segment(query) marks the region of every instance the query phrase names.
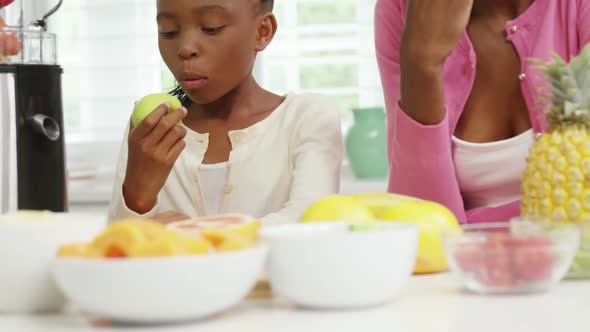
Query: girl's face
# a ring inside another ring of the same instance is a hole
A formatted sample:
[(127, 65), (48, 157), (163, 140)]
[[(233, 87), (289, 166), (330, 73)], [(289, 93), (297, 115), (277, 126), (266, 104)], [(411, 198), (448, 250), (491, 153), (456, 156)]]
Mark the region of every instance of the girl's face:
[(159, 34), (159, 46), (161, 55), (165, 63), (190, 99), (197, 104), (207, 104), (218, 100), (251, 76), (256, 54), (260, 49), (258, 39), (258, 29), (263, 16), (260, 10), (260, 0), (157, 0), (157, 19)]

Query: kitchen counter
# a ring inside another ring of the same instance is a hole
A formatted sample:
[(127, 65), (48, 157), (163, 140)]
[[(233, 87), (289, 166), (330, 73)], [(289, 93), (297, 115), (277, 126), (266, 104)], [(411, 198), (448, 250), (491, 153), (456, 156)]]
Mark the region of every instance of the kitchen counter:
[(0, 332), (78, 332), (94, 330), (108, 332), (114, 331), (129, 332), (137, 331), (216, 332), (289, 332), (293, 331), (318, 332), (347, 332), (351, 331), (372, 332), (560, 332), (578, 332), (590, 331), (590, 282), (571, 281), (563, 282), (549, 293), (521, 296), (480, 296), (461, 292), (448, 273), (437, 275), (412, 277), (399, 298), (384, 306), (364, 310), (344, 311), (311, 311), (298, 308), (283, 299), (273, 298), (264, 286), (257, 288), (248, 299), (234, 309), (207, 320), (180, 325), (142, 327), (122, 326), (113, 327), (99, 322), (90, 323), (88, 319), (71, 309), (62, 314), (46, 316), (0, 316)]

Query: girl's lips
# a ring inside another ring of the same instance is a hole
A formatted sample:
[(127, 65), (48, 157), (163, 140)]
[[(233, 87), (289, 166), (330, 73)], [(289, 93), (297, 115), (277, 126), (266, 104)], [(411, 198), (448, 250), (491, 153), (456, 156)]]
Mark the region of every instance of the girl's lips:
[(197, 89), (202, 87), (208, 80), (207, 78), (198, 78), (194, 79), (186, 79), (182, 80), (179, 82), (182, 87), (186, 89)]

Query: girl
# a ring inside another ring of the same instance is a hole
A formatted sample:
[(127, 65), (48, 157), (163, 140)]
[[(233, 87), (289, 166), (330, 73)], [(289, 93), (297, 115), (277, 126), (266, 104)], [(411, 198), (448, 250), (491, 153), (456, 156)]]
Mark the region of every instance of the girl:
[(184, 108), (168, 114), (169, 105), (161, 105), (135, 128), (130, 128), (126, 145), (122, 147), (110, 210), (110, 220), (132, 217), (158, 218), (163, 221), (173, 221), (193, 217), (225, 213), (244, 213), (259, 217), (266, 223), (294, 222), (309, 204), (321, 197), (338, 192), (342, 157), (342, 140), (339, 113), (332, 103), (322, 97), (310, 94), (278, 96), (260, 87), (251, 74), (257, 53), (264, 50), (271, 42), (277, 29), (272, 0), (158, 0), (157, 17), (160, 53), (181, 87), (174, 92), (183, 102)]

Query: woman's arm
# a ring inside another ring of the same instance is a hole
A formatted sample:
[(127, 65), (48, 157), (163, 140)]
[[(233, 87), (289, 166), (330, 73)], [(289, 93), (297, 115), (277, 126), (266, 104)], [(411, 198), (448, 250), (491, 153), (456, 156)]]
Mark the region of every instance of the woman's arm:
[[(409, 99), (429, 99), (433, 105), (439, 103), (439, 106), (420, 106), (426, 113), (435, 108), (442, 108), (442, 119), (437, 124), (424, 124), (416, 120), (400, 106), (401, 84), (400, 52), (406, 11), (405, 0), (378, 0), (375, 13), (376, 47), (377, 56), (388, 115), (388, 150), (390, 165), (390, 176), (389, 191), (438, 202), (449, 208), (462, 223), (467, 220), (451, 154), (451, 135), (443, 101), (439, 97), (433, 96), (433, 85), (439, 85), (434, 90), (443, 88), (441, 82), (414, 87), (416, 96), (407, 95)], [(415, 105), (422, 102), (409, 102)], [(439, 117), (438, 110), (435, 115)]]
[(473, 0), (406, 0), (405, 21), (399, 52), (401, 79), (400, 89), (401, 93), (400, 103), (407, 114), (419, 122), (426, 125), (433, 125), (441, 122), (445, 116), (445, 101), (443, 85), (443, 65), (447, 58), (456, 47), (457, 43), (465, 32), (470, 17), (473, 4)]

